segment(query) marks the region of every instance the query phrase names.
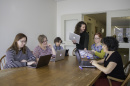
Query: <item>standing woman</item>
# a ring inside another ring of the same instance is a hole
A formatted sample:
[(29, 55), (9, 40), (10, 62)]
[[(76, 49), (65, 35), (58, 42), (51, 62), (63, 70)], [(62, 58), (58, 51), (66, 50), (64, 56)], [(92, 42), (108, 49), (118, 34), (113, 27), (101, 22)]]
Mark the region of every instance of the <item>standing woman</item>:
[(35, 60), (36, 62), (36, 60), (32, 53), (26, 45), (27, 40), (27, 36), (22, 33), (18, 33), (20, 34), (17, 34), (13, 43), (7, 50), (6, 55), (6, 63), (4, 67), (4, 69), (10, 68), (23, 67), (28, 66), (34, 64), (36, 64)]
[(78, 45), (75, 40), (71, 41), (75, 44), (76, 44), (76, 48), (79, 49), (83, 50), (87, 50), (88, 48), (89, 36), (87, 32), (86, 33), (87, 27), (87, 26), (85, 22), (81, 21), (80, 22), (79, 21), (75, 27), (75, 29), (74, 33), (78, 35), (80, 35), (80, 41)]

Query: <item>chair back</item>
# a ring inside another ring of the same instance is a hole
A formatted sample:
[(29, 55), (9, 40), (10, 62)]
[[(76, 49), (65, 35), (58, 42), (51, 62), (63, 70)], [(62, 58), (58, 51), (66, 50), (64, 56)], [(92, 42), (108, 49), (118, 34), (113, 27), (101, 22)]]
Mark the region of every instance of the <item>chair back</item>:
[(74, 48), (72, 52), (72, 55), (75, 56), (75, 54), (76, 48)]
[(7, 55), (5, 55), (1, 57), (0, 62), (0, 70), (2, 70), (5, 64), (5, 56)]
[(130, 60), (124, 67), (124, 71), (126, 76), (128, 76), (128, 75), (130, 72)]
[(125, 80), (122, 84), (121, 86), (126, 86), (128, 82), (130, 79), (130, 73), (129, 73)]

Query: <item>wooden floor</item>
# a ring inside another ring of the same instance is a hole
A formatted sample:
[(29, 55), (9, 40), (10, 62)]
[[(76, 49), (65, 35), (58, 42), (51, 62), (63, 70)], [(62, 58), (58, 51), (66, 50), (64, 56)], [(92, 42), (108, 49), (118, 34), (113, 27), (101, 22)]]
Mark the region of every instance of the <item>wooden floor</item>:
[(102, 72), (95, 68), (83, 68), (82, 70), (78, 67), (78, 63), (76, 57), (75, 57), (69, 56), (71, 57), (65, 57), (65, 59), (57, 62), (50, 62), (48, 66), (45, 66), (41, 68), (36, 69), (32, 68), (24, 67), (20, 68), (16, 68), (3, 70), (0, 71), (0, 86), (91, 86), (96, 80), (100, 75), (101, 73)]

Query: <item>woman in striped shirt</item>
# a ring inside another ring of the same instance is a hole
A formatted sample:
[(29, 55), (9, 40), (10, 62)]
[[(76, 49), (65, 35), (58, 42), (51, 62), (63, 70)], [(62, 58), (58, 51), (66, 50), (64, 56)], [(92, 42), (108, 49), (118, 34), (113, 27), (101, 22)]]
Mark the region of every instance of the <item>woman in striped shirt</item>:
[(10, 68), (23, 67), (28, 66), (34, 64), (36, 64), (36, 60), (32, 53), (26, 45), (25, 47), (27, 40), (27, 36), (22, 33), (18, 33), (20, 34), (17, 34), (13, 43), (11, 46), (12, 47), (9, 47), (6, 53), (6, 63), (4, 67), (4, 69)]

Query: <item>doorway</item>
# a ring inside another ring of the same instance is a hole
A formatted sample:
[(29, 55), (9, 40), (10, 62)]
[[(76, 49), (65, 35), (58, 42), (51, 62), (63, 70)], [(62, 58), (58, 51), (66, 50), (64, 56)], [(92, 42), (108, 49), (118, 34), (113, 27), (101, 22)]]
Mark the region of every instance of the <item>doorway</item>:
[(94, 43), (94, 39), (93, 41), (94, 35), (94, 34), (99, 32), (100, 33), (102, 34), (102, 37), (106, 37), (106, 13), (99, 13), (97, 14), (85, 14), (84, 17), (84, 21), (87, 25), (87, 31), (89, 34), (89, 42), (88, 49), (91, 50), (92, 43), (93, 45)]

